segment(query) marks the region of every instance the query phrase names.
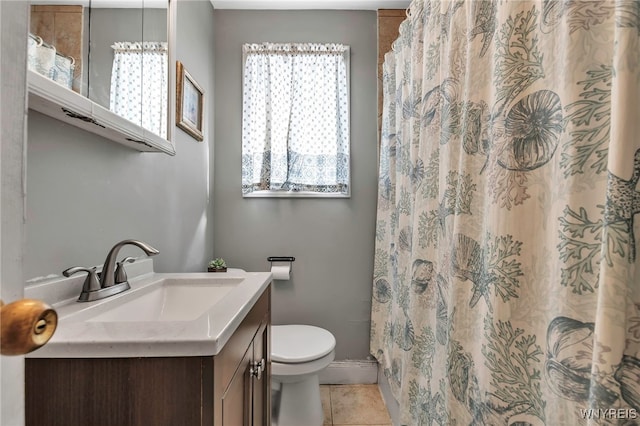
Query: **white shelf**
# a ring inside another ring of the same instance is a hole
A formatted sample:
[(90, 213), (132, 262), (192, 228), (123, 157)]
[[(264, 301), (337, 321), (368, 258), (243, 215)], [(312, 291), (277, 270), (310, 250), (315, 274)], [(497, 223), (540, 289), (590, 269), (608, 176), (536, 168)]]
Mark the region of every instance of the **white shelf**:
[(28, 74), (29, 108), (74, 126), (80, 128), (141, 152), (161, 152), (171, 155), (175, 155), (175, 148), (171, 142), (125, 119), (85, 97), (29, 69)]

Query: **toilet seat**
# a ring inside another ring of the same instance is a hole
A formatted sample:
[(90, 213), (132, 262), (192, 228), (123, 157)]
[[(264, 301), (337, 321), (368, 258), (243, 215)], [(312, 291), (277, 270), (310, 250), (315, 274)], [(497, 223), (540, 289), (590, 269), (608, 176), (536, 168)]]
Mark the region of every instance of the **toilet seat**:
[(304, 363), (320, 359), (331, 353), (334, 350), (336, 343), (335, 337), (328, 331), (318, 327), (307, 325), (277, 325), (271, 327), (271, 351), (272, 361), (277, 363), (290, 364)]

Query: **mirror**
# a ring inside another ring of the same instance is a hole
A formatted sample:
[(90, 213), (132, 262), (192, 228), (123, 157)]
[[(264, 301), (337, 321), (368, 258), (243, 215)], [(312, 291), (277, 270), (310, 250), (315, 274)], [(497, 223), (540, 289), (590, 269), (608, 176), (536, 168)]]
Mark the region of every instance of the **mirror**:
[(168, 140), (169, 107), (168, 0), (32, 0), (29, 44), (29, 68), (141, 127), (163, 138)]
[(146, 129), (166, 138), (167, 126), (168, 88), (167, 1), (133, 0), (126, 2), (127, 8), (119, 7), (103, 7), (95, 6), (96, 0), (92, 0), (90, 17), (88, 87), (88, 95), (89, 99)]

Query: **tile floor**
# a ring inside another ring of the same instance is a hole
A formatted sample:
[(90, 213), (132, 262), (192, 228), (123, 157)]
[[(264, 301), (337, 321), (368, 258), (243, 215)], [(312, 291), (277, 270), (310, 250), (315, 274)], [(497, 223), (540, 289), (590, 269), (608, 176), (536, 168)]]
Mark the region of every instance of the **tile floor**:
[(386, 407), (382, 399), (378, 386), (374, 384), (368, 385), (361, 384), (357, 385), (321, 385), (321, 394), (325, 420), (323, 425), (335, 425), (362, 426), (369, 425), (392, 426), (391, 420)]

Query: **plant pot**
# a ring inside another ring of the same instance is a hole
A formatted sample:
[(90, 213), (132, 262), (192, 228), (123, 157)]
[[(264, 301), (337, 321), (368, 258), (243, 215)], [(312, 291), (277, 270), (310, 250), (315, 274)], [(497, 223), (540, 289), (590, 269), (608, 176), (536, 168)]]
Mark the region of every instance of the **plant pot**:
[(208, 272), (226, 272), (227, 270), (227, 268), (216, 268), (208, 267)]

